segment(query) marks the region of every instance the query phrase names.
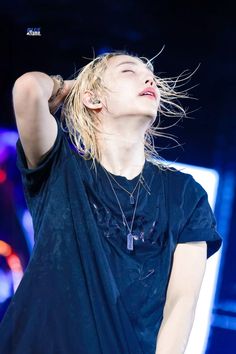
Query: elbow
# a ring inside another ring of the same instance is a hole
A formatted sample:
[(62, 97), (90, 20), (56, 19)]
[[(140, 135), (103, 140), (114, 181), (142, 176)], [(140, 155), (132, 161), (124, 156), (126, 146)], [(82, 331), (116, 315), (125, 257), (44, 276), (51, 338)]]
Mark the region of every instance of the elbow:
[(19, 116), (21, 115), (21, 111), (26, 112), (27, 108), (30, 103), (36, 104), (42, 100), (43, 98), (44, 100), (44, 95), (43, 91), (38, 82), (36, 78), (30, 72), (24, 74), (17, 79), (14, 84), (12, 91), (12, 100), (15, 112), (19, 114)]
[(13, 96), (14, 96), (20, 92), (25, 92), (23, 93), (31, 94), (34, 92), (39, 92), (39, 86), (35, 77), (32, 72), (28, 72), (17, 78), (13, 86), (12, 92)]

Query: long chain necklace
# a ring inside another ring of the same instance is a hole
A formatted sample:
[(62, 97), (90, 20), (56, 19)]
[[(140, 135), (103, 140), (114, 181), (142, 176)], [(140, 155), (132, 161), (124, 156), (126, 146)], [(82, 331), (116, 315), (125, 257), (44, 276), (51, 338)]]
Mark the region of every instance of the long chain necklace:
[(131, 223), (131, 226), (129, 227), (127, 220), (124, 213), (117, 195), (115, 191), (110, 178), (106, 170), (104, 168), (104, 170), (109, 181), (112, 189), (115, 196), (121, 212), (122, 216), (123, 222), (126, 226), (129, 232), (127, 235), (127, 249), (129, 250), (133, 250), (133, 238), (137, 238), (137, 236), (132, 234), (133, 225), (136, 211), (137, 207), (138, 200), (139, 196), (140, 188), (141, 183), (138, 183), (138, 189), (136, 201), (133, 215)]

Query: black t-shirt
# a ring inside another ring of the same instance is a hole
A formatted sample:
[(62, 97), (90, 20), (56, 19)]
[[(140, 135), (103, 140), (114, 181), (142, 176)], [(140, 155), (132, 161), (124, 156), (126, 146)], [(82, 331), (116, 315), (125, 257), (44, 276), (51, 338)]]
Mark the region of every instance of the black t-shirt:
[[(31, 258), (20, 284), (0, 325), (0, 353), (6, 354), (155, 354), (157, 336), (162, 320), (168, 282), (170, 275), (174, 251), (177, 244), (194, 241), (206, 241), (208, 258), (220, 248), (222, 239), (216, 230), (216, 221), (208, 202), (207, 194), (200, 184), (195, 181), (191, 175), (178, 171), (163, 171), (150, 161), (146, 160), (143, 171), (143, 175), (146, 185), (141, 185), (132, 231), (135, 236), (133, 250), (127, 250), (127, 237), (128, 231), (118, 203), (104, 169), (96, 161), (97, 173), (92, 169), (92, 160), (86, 160), (71, 147), (65, 134), (58, 123), (58, 134), (52, 149), (36, 168), (28, 169), (23, 149), (20, 140), (17, 141), (17, 165), (21, 173), (26, 201), (33, 220), (35, 242)], [(129, 194), (113, 181), (113, 186), (129, 226), (131, 225), (135, 204), (130, 204)], [(138, 182), (139, 176), (131, 180), (121, 176), (112, 175), (120, 185), (128, 191), (132, 191)], [(137, 188), (133, 196), (136, 200)]]

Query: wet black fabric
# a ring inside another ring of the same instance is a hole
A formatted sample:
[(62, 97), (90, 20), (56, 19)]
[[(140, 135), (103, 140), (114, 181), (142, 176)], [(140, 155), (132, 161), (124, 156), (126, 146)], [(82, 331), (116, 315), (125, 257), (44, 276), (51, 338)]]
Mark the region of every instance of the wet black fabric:
[[(30, 261), (19, 286), (0, 325), (0, 354), (155, 354), (157, 336), (162, 319), (167, 287), (172, 265), (173, 255), (177, 243), (206, 240), (208, 258), (220, 248), (222, 239), (216, 230), (216, 221), (208, 202), (207, 193), (190, 175), (179, 171), (162, 171), (154, 164), (146, 159), (143, 172), (144, 179), (151, 189), (151, 195), (147, 192), (147, 188), (141, 187), (133, 229), (135, 235), (133, 252), (127, 249), (127, 229), (123, 222), (118, 204), (103, 168), (97, 162), (97, 175), (90, 160), (85, 160), (70, 145), (66, 136), (58, 123), (58, 135), (50, 152), (35, 169), (28, 169), (23, 149), (20, 140), (17, 141), (17, 165), (21, 173), (26, 201), (33, 220), (35, 242)], [(113, 183), (129, 225), (132, 219), (134, 206), (129, 203), (129, 194)], [(117, 182), (129, 191), (133, 189), (139, 177), (129, 180), (124, 177), (113, 175)]]

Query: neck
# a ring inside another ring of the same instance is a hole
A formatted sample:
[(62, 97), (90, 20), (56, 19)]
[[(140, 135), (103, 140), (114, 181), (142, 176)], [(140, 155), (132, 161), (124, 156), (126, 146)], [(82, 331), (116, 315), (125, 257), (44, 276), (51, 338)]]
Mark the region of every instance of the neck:
[(101, 154), (101, 158), (100, 163), (107, 171), (115, 175), (125, 176), (128, 179), (132, 179), (141, 173), (145, 162), (144, 143), (144, 135), (150, 124), (150, 117), (130, 115), (131, 116), (117, 116), (115, 117), (107, 115), (102, 117), (101, 121), (100, 131), (97, 135), (97, 139)]
[(126, 136), (118, 134), (114, 134), (110, 135), (103, 135), (99, 140), (100, 147), (101, 153), (101, 159), (100, 163), (107, 171), (115, 175), (125, 176), (128, 179), (132, 179), (138, 175), (142, 171), (145, 161), (144, 146), (143, 141), (143, 137), (135, 138), (133, 134), (126, 134)]

